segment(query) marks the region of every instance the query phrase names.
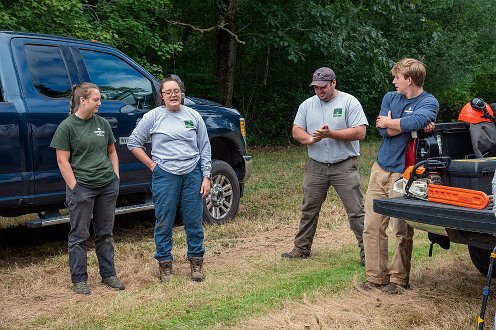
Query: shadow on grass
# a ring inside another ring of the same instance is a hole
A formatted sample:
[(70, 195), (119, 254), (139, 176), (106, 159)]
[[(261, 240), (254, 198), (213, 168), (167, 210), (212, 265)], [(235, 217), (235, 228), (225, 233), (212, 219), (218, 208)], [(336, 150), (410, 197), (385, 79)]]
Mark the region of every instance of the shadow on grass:
[[(9, 267), (10, 265), (25, 266), (42, 262), (46, 259), (55, 255), (63, 254), (67, 253), (67, 236), (71, 227), (68, 223), (40, 228), (31, 228), (21, 225), (0, 230), (0, 267)], [(152, 237), (155, 218), (152, 211), (145, 211), (143, 212), (123, 215), (116, 217), (114, 229), (114, 238), (116, 242), (123, 240), (129, 242), (139, 241), (146, 237)], [(94, 235), (92, 229), (90, 231), (91, 235), (87, 245), (88, 249), (94, 249)]]

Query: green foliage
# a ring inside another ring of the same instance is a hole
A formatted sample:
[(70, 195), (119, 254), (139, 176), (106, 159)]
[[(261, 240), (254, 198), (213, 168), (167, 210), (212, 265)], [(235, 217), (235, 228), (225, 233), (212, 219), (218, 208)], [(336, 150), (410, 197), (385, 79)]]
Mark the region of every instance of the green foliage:
[(182, 51), (182, 43), (175, 38), (171, 41), (171, 34), (167, 25), (163, 24), (163, 17), (168, 15), (170, 4), (169, 0), (103, 0), (99, 1), (55, 0), (29, 0), (5, 5), (0, 13), (0, 29), (8, 29), (69, 36), (89, 40), (96, 40), (118, 48), (131, 56), (152, 73), (158, 76), (164, 75), (164, 63), (168, 62), (174, 53)]
[[(378, 13), (365, 6), (348, 1), (312, 1), (308, 2), (294, 1), (265, 5), (256, 1), (251, 1), (246, 9), (255, 12), (255, 16), (247, 16), (240, 18), (245, 26), (253, 26), (256, 31), (246, 36), (247, 47), (243, 49), (243, 61), (238, 69), (243, 73), (250, 69), (252, 74), (241, 81), (237, 91), (236, 98), (250, 125), (257, 127), (261, 117), (265, 120), (266, 115), (258, 116), (262, 109), (277, 109), (278, 128), (277, 132), (284, 128), (289, 131), (299, 103), (312, 94), (308, 86), (313, 71), (320, 66), (331, 66), (337, 73), (338, 89), (348, 92), (358, 97), (371, 118), (377, 113), (382, 96), (387, 89), (388, 80), (384, 77), (392, 60), (387, 56), (388, 48), (388, 41), (370, 18)], [(265, 144), (269, 141), (274, 144), (287, 144), (287, 135), (279, 134), (273, 137), (265, 135), (254, 139), (256, 144)], [(389, 5), (381, 5), (389, 10), (395, 10), (397, 6)], [(258, 136), (261, 130), (253, 132)], [(286, 101), (281, 103), (281, 96)], [(247, 107), (245, 100), (250, 101)], [(272, 119), (271, 126), (276, 123)]]
[(462, 106), (475, 97), (482, 97), (491, 103), (496, 95), (496, 82), (494, 78), (496, 73), (496, 43), (494, 13), (494, 6), (489, 2), (482, 0), (473, 1), (469, 0), (445, 0), (443, 1), (433, 1), (424, 9), (429, 15), (431, 21), (435, 21), (437, 27), (434, 32), (430, 42), (426, 47), (426, 63), (428, 67), (428, 89), (439, 99), (442, 110), (440, 116), (442, 120), (456, 119)]
[[(455, 120), (461, 107), (473, 97), (482, 97), (488, 102), (496, 102), (496, 26), (494, 5), (488, 0), (411, 0), (407, 1), (361, 0), (277, 0), (268, 2), (259, 0), (234, 0), (236, 7), (236, 22), (231, 31), (244, 43), (237, 44), (233, 103), (247, 118), (249, 141), (255, 144), (285, 144), (289, 142), (291, 124), (298, 105), (313, 92), (308, 87), (313, 70), (322, 66), (330, 66), (337, 74), (337, 88), (352, 94), (359, 99), (371, 124), (379, 110), (384, 92), (392, 89), (390, 70), (393, 63), (404, 57), (413, 57), (424, 61), (428, 70), (425, 89), (437, 97), (441, 104), (440, 120)], [(0, 28), (74, 36), (83, 39), (95, 39), (121, 49), (158, 77), (171, 72), (181, 75), (190, 94), (219, 101), (223, 99), (217, 88), (220, 78), (217, 71), (218, 27), (226, 13), (229, 0), (185, 0), (180, 3), (167, 0), (23, 0), (25, 1), (0, 1)]]
[(128, 54), (132, 54), (143, 65), (153, 73), (160, 76), (163, 72), (159, 66), (161, 63), (169, 61), (173, 53), (181, 51), (183, 45), (178, 41), (169, 41), (167, 37), (169, 35), (167, 26), (162, 23), (163, 16), (167, 16), (170, 5), (168, 0), (151, 1), (151, 0), (103, 0), (98, 2), (95, 6), (88, 5), (88, 8), (93, 10), (93, 19), (97, 31), (103, 32), (95, 35), (95, 38), (103, 42), (116, 47)]
[(10, 15), (5, 9), (5, 6), (0, 1), (0, 28), (3, 29), (7, 30), (11, 30), (15, 29), (16, 24), (16, 20), (14, 16)]

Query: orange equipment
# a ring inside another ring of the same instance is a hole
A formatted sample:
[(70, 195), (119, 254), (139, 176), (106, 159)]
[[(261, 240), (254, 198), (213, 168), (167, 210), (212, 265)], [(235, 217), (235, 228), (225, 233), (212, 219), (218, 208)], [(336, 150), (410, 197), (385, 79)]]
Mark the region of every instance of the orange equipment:
[(494, 122), (494, 113), (492, 109), (489, 104), (485, 103), (482, 98), (474, 98), (471, 102), (467, 103), (462, 109), (457, 120), (473, 124), (476, 124), (484, 122)]
[(393, 185), (393, 191), (397, 193), (420, 199), (446, 204), (476, 209), (485, 209), (489, 204), (492, 196), (488, 196), (485, 192), (477, 190), (447, 186), (441, 184), (441, 178), (438, 172), (442, 172), (444, 167), (442, 159), (438, 160), (432, 159), (420, 162), (413, 166), (408, 167), (404, 173), (403, 178), (396, 181)]
[(441, 203), (470, 208), (479, 209), (485, 209), (488, 205), (490, 201), (489, 197), (483, 192), (475, 190), (453, 187), (434, 184), (428, 184), (428, 201), (436, 202)]

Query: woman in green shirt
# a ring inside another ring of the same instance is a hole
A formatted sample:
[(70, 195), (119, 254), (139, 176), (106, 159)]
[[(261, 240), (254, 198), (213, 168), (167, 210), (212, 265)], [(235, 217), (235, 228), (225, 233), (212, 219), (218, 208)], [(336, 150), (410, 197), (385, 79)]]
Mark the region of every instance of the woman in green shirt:
[(106, 120), (96, 114), (101, 104), (101, 97), (99, 87), (93, 84), (84, 82), (73, 86), (71, 98), (70, 115), (58, 127), (50, 145), (56, 149), (57, 160), (60, 171), (66, 183), (66, 204), (69, 210), (71, 227), (68, 237), (68, 249), (71, 278), (75, 292), (79, 294), (90, 294), (88, 283), (86, 242), (90, 235), (89, 230), (92, 218), (95, 235), (95, 248), (99, 263), (99, 270), (103, 283), (112, 288), (121, 290), (125, 288), (116, 275), (114, 263), (114, 252), (113, 231), (116, 201), (119, 190), (119, 167), (118, 158), (114, 144), (115, 140), (109, 124)]

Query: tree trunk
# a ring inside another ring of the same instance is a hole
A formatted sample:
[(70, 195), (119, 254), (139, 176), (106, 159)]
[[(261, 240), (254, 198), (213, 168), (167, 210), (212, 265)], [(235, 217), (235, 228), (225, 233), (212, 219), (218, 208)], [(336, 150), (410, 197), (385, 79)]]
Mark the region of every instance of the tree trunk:
[[(219, 29), (217, 33), (217, 75), (219, 83), (218, 85), (218, 89), (221, 99), (221, 103), (226, 106), (231, 107), (232, 105), (235, 71), (236, 51), (237, 43), (233, 35), (222, 29)], [(235, 0), (222, 0), (227, 10), (224, 15), (225, 28), (234, 33), (235, 31), (235, 19), (236, 5)]]

